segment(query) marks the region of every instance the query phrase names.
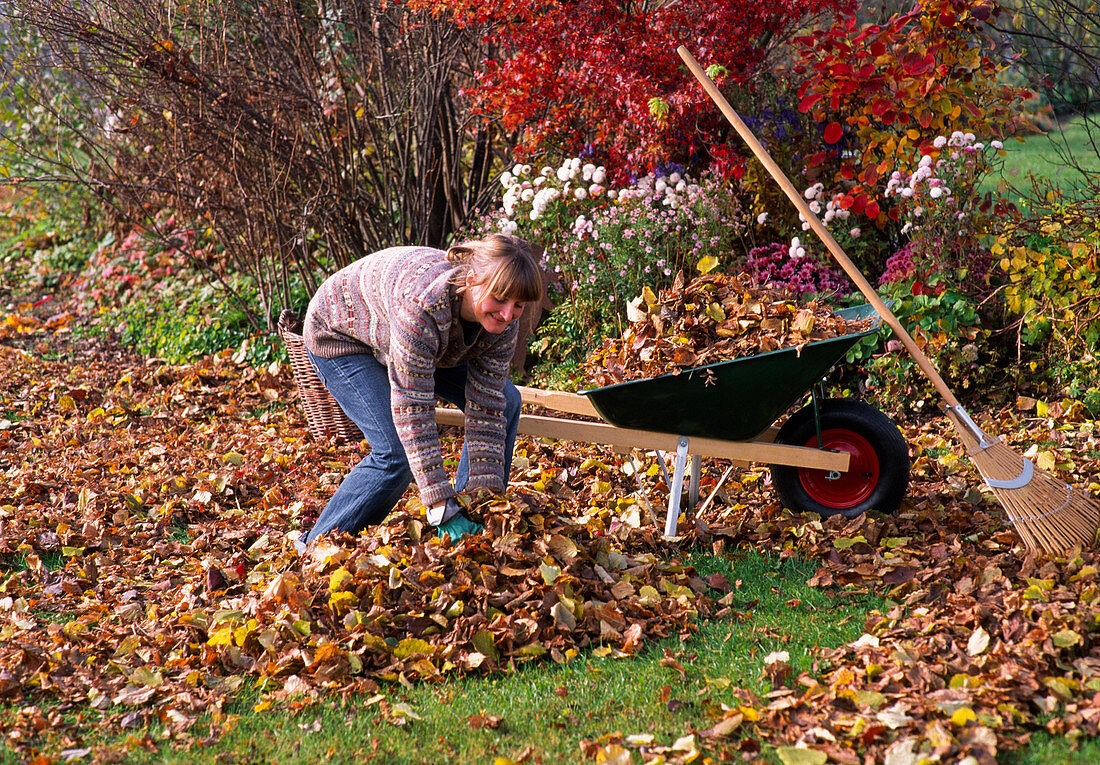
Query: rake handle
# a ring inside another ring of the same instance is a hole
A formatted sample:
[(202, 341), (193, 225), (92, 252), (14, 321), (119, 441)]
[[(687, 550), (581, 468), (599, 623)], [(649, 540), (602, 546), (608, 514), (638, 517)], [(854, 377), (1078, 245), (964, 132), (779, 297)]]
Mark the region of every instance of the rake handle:
[(686, 47), (680, 46), (677, 52), (726, 118), (809, 224), (813, 231), (824, 243), (833, 257), (906, 348), (924, 374), (929, 378), (945, 401), (952, 406), (959, 406), (959, 402), (926, 355), (920, 349), (907, 331), (860, 271), (842, 249), (825, 226), (812, 211), (806, 201), (760, 143)]

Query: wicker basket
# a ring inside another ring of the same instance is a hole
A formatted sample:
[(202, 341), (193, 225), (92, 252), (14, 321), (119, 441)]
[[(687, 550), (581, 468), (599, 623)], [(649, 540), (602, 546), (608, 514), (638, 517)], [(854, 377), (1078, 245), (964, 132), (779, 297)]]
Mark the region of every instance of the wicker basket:
[(280, 315), (278, 326), (279, 333), (287, 349), (293, 374), (310, 433), (318, 440), (331, 438), (338, 442), (345, 440), (355, 442), (362, 440), (363, 435), (359, 428), (350, 420), (319, 378), (306, 352), (301, 331), (301, 319), (290, 310), (284, 310)]

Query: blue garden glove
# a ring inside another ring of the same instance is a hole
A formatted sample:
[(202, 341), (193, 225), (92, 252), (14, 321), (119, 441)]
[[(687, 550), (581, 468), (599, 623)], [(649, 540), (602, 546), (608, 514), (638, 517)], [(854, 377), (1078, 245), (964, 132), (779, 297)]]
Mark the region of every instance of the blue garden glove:
[(437, 533), (441, 536), (445, 534), (449, 535), (452, 543), (457, 543), (461, 538), (467, 534), (474, 534), (479, 533), (484, 530), (483, 526), (470, 520), (464, 514), (459, 513), (444, 521), (437, 526)]

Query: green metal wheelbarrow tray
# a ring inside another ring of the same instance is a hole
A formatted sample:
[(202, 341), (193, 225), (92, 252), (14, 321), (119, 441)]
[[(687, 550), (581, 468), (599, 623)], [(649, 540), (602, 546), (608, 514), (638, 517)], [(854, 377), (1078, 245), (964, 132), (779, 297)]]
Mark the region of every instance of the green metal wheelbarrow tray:
[[(880, 320), (870, 305), (838, 310), (836, 316), (850, 320), (875, 319), (868, 329), (842, 336), (655, 377), (586, 390), (578, 394), (519, 387), (524, 402), (557, 411), (599, 417), (602, 423), (532, 415), (521, 416), (518, 432), (535, 436), (675, 453), (673, 474), (665, 479), (671, 490), (664, 534), (675, 537), (685, 473), (690, 452), (689, 502), (697, 502), (701, 456), (724, 458), (741, 465), (757, 462), (768, 463), (779, 499), (792, 510), (853, 517), (871, 509), (892, 513), (905, 495), (909, 473), (908, 447), (898, 428), (880, 411), (855, 399), (825, 399), (820, 381), (861, 339), (878, 331)], [(440, 424), (461, 424), (461, 412), (436, 409)], [(780, 428), (775, 421), (809, 395), (812, 401), (785, 419)]]

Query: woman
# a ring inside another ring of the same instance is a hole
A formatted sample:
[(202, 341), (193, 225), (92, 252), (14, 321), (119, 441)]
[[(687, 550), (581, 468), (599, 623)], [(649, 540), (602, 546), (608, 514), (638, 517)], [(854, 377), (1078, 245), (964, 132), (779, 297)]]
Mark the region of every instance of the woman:
[[(441, 251), (426, 247), (394, 247), (357, 260), (326, 280), (311, 300), (304, 323), (304, 340), (309, 356), (323, 383), (367, 439), (371, 451), (346, 477), (308, 534), (296, 543), (300, 550), (332, 529), (353, 533), (385, 519), (414, 477), (430, 522), (453, 539), (482, 528), (465, 517), (455, 497), (459, 491), (485, 489), (502, 492), (507, 482), (520, 408), (520, 395), (507, 376), (516, 339), (517, 321), (527, 303), (539, 303), (543, 290), (538, 267), (525, 241), (511, 236), (495, 234)], [(453, 488), (445, 471), (433, 412), (437, 396), (465, 411), (465, 441)]]

